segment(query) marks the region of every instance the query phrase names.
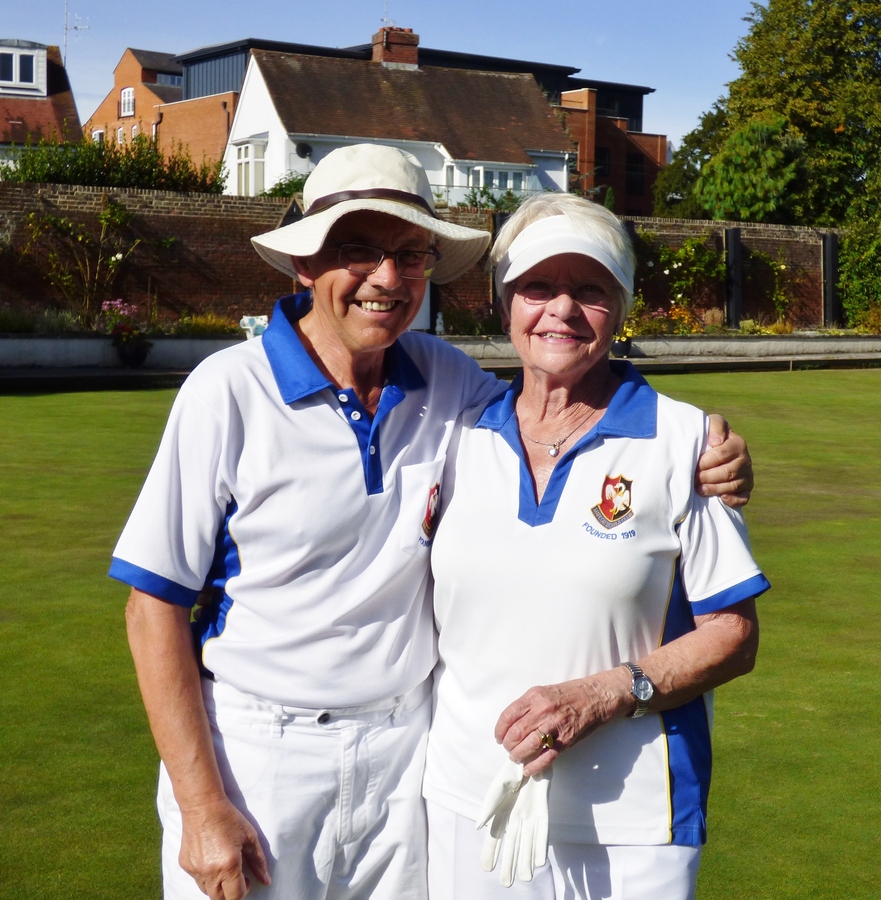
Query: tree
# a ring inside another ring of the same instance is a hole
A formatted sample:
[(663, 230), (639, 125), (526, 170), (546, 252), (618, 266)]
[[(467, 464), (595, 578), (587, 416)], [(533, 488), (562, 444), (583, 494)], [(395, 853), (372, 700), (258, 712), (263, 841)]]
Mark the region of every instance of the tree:
[(872, 0), (770, 0), (764, 5), (753, 3), (749, 32), (736, 46), (734, 54), (743, 74), (729, 85), (727, 104), (730, 134), (756, 123), (779, 117), (786, 122), (782, 134), (800, 143), (799, 158), (801, 177), (791, 185), (786, 220), (796, 224), (841, 225), (854, 200), (864, 195), (867, 178), (881, 164), (881, 3)]
[[(752, 11), (745, 19), (750, 28), (732, 52), (742, 71), (729, 85), (728, 93), (701, 119), (700, 126), (687, 136), (656, 184), (656, 214), (689, 217), (710, 216), (833, 227), (844, 224), (849, 209), (864, 195), (870, 174), (881, 167), (881, 0), (768, 0), (764, 3), (754, 2)], [(741, 190), (725, 184), (726, 178), (740, 183)], [(698, 177), (707, 168), (701, 187), (697, 192)]]
[(771, 115), (767, 120), (753, 120), (729, 134), (716, 154), (704, 165), (693, 189), (694, 201), (709, 211), (712, 218), (756, 222), (784, 222), (790, 220), (790, 187), (797, 177), (799, 156), (802, 141), (787, 134), (787, 122), (780, 116)]
[(724, 106), (724, 100), (719, 99), (710, 110), (702, 115), (698, 127), (684, 137), (680, 146), (674, 152), (670, 163), (661, 169), (654, 187), (654, 211), (657, 216), (691, 219), (712, 218), (709, 212), (694, 196), (694, 187), (703, 167), (720, 147), (724, 139), (727, 122), (727, 113)]

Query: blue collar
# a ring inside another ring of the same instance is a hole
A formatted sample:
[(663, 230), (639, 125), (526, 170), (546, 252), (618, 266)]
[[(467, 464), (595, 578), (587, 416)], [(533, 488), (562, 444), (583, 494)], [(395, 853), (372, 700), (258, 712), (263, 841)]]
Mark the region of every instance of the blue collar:
[[(328, 389), (337, 389), (321, 372), (304, 347), (294, 327), (293, 323), (307, 314), (312, 308), (311, 292), (304, 292), (281, 298), (276, 304), (268, 327), (262, 336), (263, 346), (283, 400), (287, 405)], [(385, 351), (386, 384), (399, 388), (403, 391), (419, 389), (427, 386), (425, 378), (398, 340)]]
[(518, 519), (531, 527), (543, 525), (552, 521), (574, 462), (581, 451), (597, 438), (616, 437), (649, 439), (655, 436), (657, 428), (657, 394), (631, 364), (625, 361), (610, 361), (612, 370), (621, 380), (621, 384), (610, 402), (605, 414), (598, 424), (591, 429), (561, 455), (555, 466), (540, 503), (536, 502), (534, 484), (526, 462), (515, 412), (516, 399), (522, 389), (522, 374), (504, 394), (490, 402), (479, 418), (477, 426), (497, 431), (520, 460), (519, 500)]
[[(655, 436), (657, 425), (657, 394), (629, 361), (612, 360), (610, 364), (613, 372), (623, 381), (612, 399), (601, 421), (570, 449), (578, 448), (589, 438), (599, 436), (622, 437), (650, 439)], [(509, 422), (516, 428), (515, 406), (516, 400), (522, 389), (523, 377), (520, 373), (505, 393), (491, 401), (486, 407), (477, 422), (475, 427), (482, 427), (501, 432)]]

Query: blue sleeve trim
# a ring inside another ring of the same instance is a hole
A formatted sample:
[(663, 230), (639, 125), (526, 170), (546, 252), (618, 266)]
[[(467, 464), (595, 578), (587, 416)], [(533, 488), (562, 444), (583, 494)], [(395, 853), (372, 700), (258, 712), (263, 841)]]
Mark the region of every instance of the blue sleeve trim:
[(110, 577), (127, 584), (143, 592), (180, 606), (189, 608), (193, 607), (200, 592), (181, 585), (147, 570), (118, 558), (114, 557), (108, 573)]
[(757, 597), (769, 589), (771, 585), (764, 575), (758, 574), (728, 589), (703, 600), (691, 604), (693, 615), (703, 615), (719, 611), (752, 597)]

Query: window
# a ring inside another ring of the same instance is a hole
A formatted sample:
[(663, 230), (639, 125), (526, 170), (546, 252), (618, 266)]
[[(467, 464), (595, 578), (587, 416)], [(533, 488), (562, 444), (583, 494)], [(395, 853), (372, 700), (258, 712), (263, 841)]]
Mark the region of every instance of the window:
[(498, 172), (498, 188), (503, 191), (508, 189), (508, 172)]
[(182, 86), (183, 80), (183, 76), (169, 73), (157, 72), (157, 84), (176, 86)]
[(512, 173), (512, 190), (516, 192), (523, 190), (523, 173), (517, 172)]
[(137, 136), (139, 132), (139, 130), (138, 125), (132, 125), (131, 128), (131, 137), (133, 141)]
[(265, 143), (242, 144), (236, 148), (237, 160), (237, 195), (242, 196), (256, 196), (264, 191), (264, 165)]
[(34, 56), (27, 54), (21, 54), (19, 57), (19, 82), (27, 84), (34, 84)]
[(595, 152), (595, 176), (604, 180), (608, 180), (611, 175), (611, 153), (609, 148), (597, 146)]
[(34, 87), (36, 80), (35, 55), (31, 53), (3, 51), (0, 55), (0, 81), (30, 87)]
[(489, 189), (491, 189), (495, 186), (494, 181), (494, 172), (491, 170), (484, 170), (484, 186)]
[(121, 90), (120, 99), (120, 117), (126, 117), (133, 116), (135, 111), (135, 97), (133, 88), (125, 88)]
[(478, 167), (475, 167), (468, 170), (468, 186), (474, 188), (480, 188), (482, 185), (482, 169)]
[(105, 134), (103, 130), (94, 130), (91, 134), (92, 141), (96, 143), (100, 143), (104, 141), (104, 136)]
[(645, 193), (645, 158), (640, 154), (632, 154), (627, 154), (626, 163), (625, 186), (626, 194), (633, 196), (639, 196)]
[(117, 130), (117, 143), (120, 145), (124, 144), (125, 140), (125, 135), (124, 128), (120, 126)]

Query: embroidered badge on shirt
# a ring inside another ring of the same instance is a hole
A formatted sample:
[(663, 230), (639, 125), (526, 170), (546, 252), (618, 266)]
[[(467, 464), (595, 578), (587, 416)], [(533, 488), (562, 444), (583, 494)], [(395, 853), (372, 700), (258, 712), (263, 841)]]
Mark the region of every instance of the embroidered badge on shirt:
[(426, 510), (422, 525), (422, 529), (425, 535), (430, 539), (432, 536), (436, 521), (437, 512), (439, 501), (440, 483), (436, 483), (429, 492)]
[(602, 499), (600, 503), (593, 507), (591, 511), (599, 523), (607, 529), (614, 528), (632, 518), (634, 514), (631, 506), (632, 480), (619, 475), (615, 477), (606, 476), (602, 489)]

